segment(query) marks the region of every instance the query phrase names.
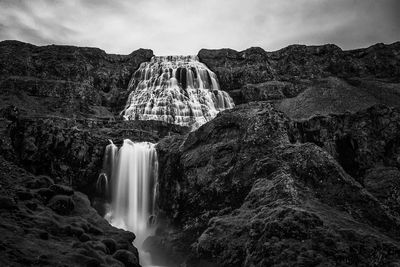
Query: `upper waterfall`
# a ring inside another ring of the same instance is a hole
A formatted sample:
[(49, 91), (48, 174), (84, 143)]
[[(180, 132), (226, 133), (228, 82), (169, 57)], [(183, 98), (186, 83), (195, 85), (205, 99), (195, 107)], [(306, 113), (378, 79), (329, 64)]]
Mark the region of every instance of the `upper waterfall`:
[(150, 62), (142, 63), (140, 67), (134, 74), (129, 85), (129, 90), (131, 90), (124, 113), (124, 118), (128, 120), (159, 120), (184, 126), (191, 126), (195, 128), (214, 118), (217, 114), (220, 111), (234, 107), (233, 99), (225, 92), (220, 90), (217, 77), (206, 65), (200, 62), (196, 56), (154, 56)]

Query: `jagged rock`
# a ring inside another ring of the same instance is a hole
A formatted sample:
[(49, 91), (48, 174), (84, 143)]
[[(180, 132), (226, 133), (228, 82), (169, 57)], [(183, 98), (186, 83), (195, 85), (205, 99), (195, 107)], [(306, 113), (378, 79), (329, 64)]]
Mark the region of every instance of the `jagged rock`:
[[(158, 145), (160, 169), (164, 170), (159, 176), (160, 208), (170, 225), (165, 231), (158, 231), (157, 236), (147, 241), (146, 250), (168, 251), (180, 263), (184, 262), (188, 266), (265, 266), (280, 265), (297, 266), (324, 265), (388, 265), (397, 263), (400, 249), (397, 243), (400, 238), (400, 219), (394, 205), (390, 206), (378, 199), (346, 172), (327, 151), (311, 143), (300, 144), (305, 140), (293, 139), (293, 123), (270, 103), (254, 102), (221, 113), (217, 118), (184, 137), (173, 137), (162, 140)], [(361, 118), (369, 117), (373, 109), (353, 115), (343, 121), (357, 128), (357, 124), (366, 126)], [(395, 109), (385, 113), (376, 106), (374, 118), (378, 121), (398, 120)], [(381, 132), (380, 138), (385, 138), (396, 132), (395, 124), (386, 122), (377, 131)], [(371, 130), (376, 126), (372, 124), (367, 127)], [(369, 169), (377, 162), (370, 162)], [(321, 129), (308, 125), (311, 129)], [(328, 136), (336, 131), (329, 131)], [(321, 128), (327, 127), (321, 123)]]

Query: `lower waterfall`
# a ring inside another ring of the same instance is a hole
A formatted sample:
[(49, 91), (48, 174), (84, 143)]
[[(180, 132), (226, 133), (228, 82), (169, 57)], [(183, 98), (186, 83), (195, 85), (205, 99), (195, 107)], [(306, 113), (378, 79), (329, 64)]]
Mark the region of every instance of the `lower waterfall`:
[(141, 255), (142, 265), (148, 266), (148, 259), (143, 259), (143, 252), (140, 251), (143, 241), (153, 232), (155, 219), (157, 190), (158, 163), (156, 150), (154, 144), (146, 142), (135, 143), (128, 139), (125, 139), (122, 146), (118, 151), (112, 170), (111, 179), (111, 202), (110, 209), (105, 217), (112, 226), (134, 232), (136, 236), (135, 243)]

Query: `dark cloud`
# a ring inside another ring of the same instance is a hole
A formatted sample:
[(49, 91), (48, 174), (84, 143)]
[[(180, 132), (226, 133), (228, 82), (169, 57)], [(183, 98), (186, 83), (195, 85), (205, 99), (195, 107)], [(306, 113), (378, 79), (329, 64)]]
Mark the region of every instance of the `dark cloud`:
[(199, 1), (177, 0), (37, 0), (0, 0), (0, 39), (16, 39), (40, 45), (53, 43), (100, 47), (108, 52), (126, 54), (139, 47), (150, 48), (157, 54), (193, 54), (202, 48), (214, 48), (229, 47), (239, 50), (252, 46), (260, 46), (268, 50), (275, 50), (294, 43), (312, 44), (335, 43), (346, 49), (369, 45), (379, 42), (391, 43), (400, 39), (400, 20), (397, 13), (400, 8), (400, 0), (298, 0), (294, 1), (278, 0), (205, 0)]

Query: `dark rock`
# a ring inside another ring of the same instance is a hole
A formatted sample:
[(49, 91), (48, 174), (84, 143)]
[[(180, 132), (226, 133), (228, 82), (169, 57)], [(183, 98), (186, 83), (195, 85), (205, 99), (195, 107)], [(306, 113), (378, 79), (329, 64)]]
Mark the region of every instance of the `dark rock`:
[(56, 193), (48, 188), (40, 188), (40, 189), (36, 191), (36, 194), (46, 202), (50, 200), (55, 194)]
[(49, 238), (49, 233), (45, 231), (39, 231), (39, 238), (43, 239), (44, 240), (48, 240)]
[(112, 239), (104, 239), (100, 242), (104, 242), (102, 243), (107, 247), (108, 251), (107, 253), (110, 254), (114, 254), (114, 253), (116, 250), (117, 245), (115, 241)]
[(35, 211), (36, 210), (38, 206), (37, 203), (31, 202), (29, 202), (25, 204), (28, 209), (32, 211)]
[(48, 205), (52, 210), (61, 215), (68, 215), (73, 211), (75, 206), (74, 202), (71, 198), (71, 197), (63, 195), (57, 195), (53, 197), (52, 197)]
[(41, 175), (34, 178), (33, 181), (29, 181), (26, 186), (29, 188), (33, 189), (46, 188), (54, 184), (54, 182), (50, 177), (43, 175)]
[(79, 236), (79, 240), (82, 242), (86, 242), (90, 240), (91, 240), (90, 236), (86, 234), (83, 234)]
[[(270, 103), (254, 102), (221, 113), (217, 118), (184, 137), (172, 137), (164, 139), (157, 146), (160, 166), (159, 189), (160, 210), (171, 226), (168, 231), (157, 231), (158, 236), (146, 241), (146, 249), (152, 252), (167, 250), (171, 257), (188, 266), (198, 266), (199, 262), (208, 266), (262, 266), (285, 265), (291, 266), (368, 265), (388, 265), (397, 260), (400, 221), (393, 209), (383, 204), (343, 169), (328, 152), (312, 143), (299, 143), (315, 137), (314, 141), (322, 146), (326, 137), (339, 132), (334, 130), (322, 131), (330, 124), (318, 123), (309, 124), (305, 122), (302, 134), (295, 136), (292, 122)], [(377, 140), (397, 136), (397, 110), (382, 110), (378, 107), (373, 116), (368, 109), (355, 115), (342, 114), (347, 118), (335, 121), (338, 126), (340, 121), (351, 126), (368, 136), (379, 136)], [(390, 159), (397, 158), (396, 142), (392, 141), (383, 154), (375, 155), (382, 160), (382, 155)], [(348, 146), (356, 139), (339, 139), (339, 153), (349, 154), (343, 147)], [(371, 115), (374, 121), (381, 121), (380, 128), (373, 124), (366, 124), (360, 119)], [(368, 177), (369, 188), (378, 188), (377, 183), (371, 183), (373, 175)], [(367, 131), (375, 129), (381, 135), (372, 135)], [(369, 160), (368, 169), (379, 161)], [(385, 251), (380, 258), (377, 251)], [(306, 129), (315, 130), (305, 135)], [(394, 161), (384, 160), (388, 163), (398, 164)], [(346, 161), (339, 160), (347, 168)], [(392, 169), (392, 181), (396, 177)], [(294, 138), (302, 135), (304, 139)]]
[(17, 209), (17, 206), (15, 200), (9, 197), (5, 196), (0, 196), (0, 209), (11, 210)]
[(101, 266), (101, 262), (99, 260), (92, 258), (88, 259), (85, 263), (85, 266), (88, 267), (97, 267)]
[(74, 194), (74, 191), (70, 187), (57, 184), (53, 184), (55, 185), (52, 185), (48, 188), (51, 190), (57, 195), (65, 195), (69, 196)]
[(34, 198), (34, 196), (32, 192), (28, 191), (17, 191), (16, 194), (19, 199), (24, 201), (25, 200), (29, 200), (33, 198)]
[(399, 155), (400, 147), (400, 114), (399, 109), (378, 105), (356, 113), (332, 114), (328, 116), (315, 116), (307, 120), (293, 121), (289, 131), (291, 142), (312, 142), (328, 151), (341, 165), (346, 171), (354, 177), (362, 184), (364, 184), (363, 178), (367, 170), (371, 169), (377, 164), (383, 164), (387, 166), (400, 167)]
[(124, 264), (124, 266), (129, 267), (138, 267), (140, 266), (139, 263), (137, 256), (132, 253), (132, 252), (125, 250), (117, 250), (113, 255), (113, 257)]
[(88, 231), (88, 232), (92, 233), (96, 235), (100, 235), (103, 234), (103, 231), (100, 229), (92, 225), (90, 225)]
[(367, 171), (365, 176), (364, 181), (365, 188), (382, 202), (399, 215), (400, 215), (400, 172), (398, 168), (392, 167), (377, 167)]

